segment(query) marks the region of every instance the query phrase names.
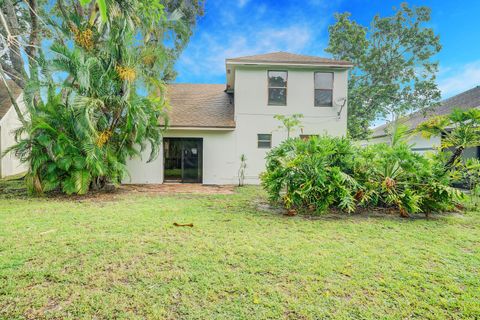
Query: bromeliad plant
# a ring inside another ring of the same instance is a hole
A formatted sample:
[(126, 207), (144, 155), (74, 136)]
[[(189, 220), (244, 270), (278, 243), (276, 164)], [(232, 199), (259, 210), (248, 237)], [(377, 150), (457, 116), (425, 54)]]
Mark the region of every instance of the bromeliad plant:
[(330, 208), (336, 208), (346, 212), (353, 212), (359, 208), (388, 208), (398, 210), (402, 216), (408, 216), (412, 213), (422, 212), (426, 214), (452, 209), (457, 201), (462, 195), (459, 191), (450, 187), (450, 175), (443, 170), (443, 162), (426, 158), (411, 151), (408, 145), (400, 142), (393, 146), (382, 144), (370, 146), (364, 148), (353, 145), (349, 139), (324, 136), (312, 138), (306, 141), (295, 139), (287, 140), (268, 154), (266, 171), (262, 176), (262, 183), (272, 201), (281, 201), (289, 210), (323, 212)]

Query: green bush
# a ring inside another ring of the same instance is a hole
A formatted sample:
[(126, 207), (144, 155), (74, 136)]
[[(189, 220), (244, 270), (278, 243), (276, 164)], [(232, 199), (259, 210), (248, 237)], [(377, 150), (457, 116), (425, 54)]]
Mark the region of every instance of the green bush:
[(426, 213), (443, 211), (451, 209), (462, 195), (458, 190), (450, 187), (450, 174), (444, 170), (443, 162), (438, 159), (429, 159), (411, 151), (408, 145), (400, 143), (392, 147), (385, 144), (379, 144), (366, 147), (355, 146), (348, 138), (323, 136), (312, 138), (306, 141), (299, 139), (289, 139), (271, 151), (267, 156), (266, 172), (261, 175), (262, 183), (272, 201), (281, 201), (286, 208), (301, 211), (324, 212), (328, 209), (335, 208), (347, 212), (353, 212), (361, 207), (366, 208), (379, 207), (397, 209), (403, 217), (413, 213), (422, 212)]
[(97, 185), (105, 183), (104, 177), (108, 177), (110, 183), (118, 184), (127, 173), (125, 164), (126, 153), (120, 152), (111, 145), (100, 146), (96, 141), (97, 137), (91, 134), (91, 130), (83, 110), (62, 104), (61, 95), (49, 95), (46, 103), (39, 102), (35, 111), (31, 113), (27, 126), (20, 128), (18, 133), (23, 135), (10, 150), (23, 162), (29, 164), (29, 169), (25, 177), (28, 190), (32, 193), (39, 194), (56, 190), (60, 190), (67, 194), (86, 194), (92, 184)]
[(470, 204), (475, 210), (478, 206), (480, 201), (480, 161), (475, 158), (468, 158), (457, 164), (457, 169), (458, 175), (457, 180), (457, 184), (469, 190), (470, 200)]

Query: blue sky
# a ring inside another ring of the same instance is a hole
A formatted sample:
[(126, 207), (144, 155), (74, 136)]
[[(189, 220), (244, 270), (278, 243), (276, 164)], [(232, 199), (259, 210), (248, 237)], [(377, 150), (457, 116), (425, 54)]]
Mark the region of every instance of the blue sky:
[[(334, 22), (334, 12), (352, 12), (352, 19), (364, 25), (368, 25), (376, 13), (382, 16), (392, 15), (394, 6), (399, 6), (402, 1), (384, 0), (299, 0), (295, 1), (277, 0), (207, 0), (205, 17), (200, 18), (190, 43), (176, 64), (179, 75), (176, 82), (207, 83), (225, 83), (225, 58), (278, 51), (285, 51), (301, 54), (328, 56), (324, 51), (328, 42), (328, 26)], [(407, 2), (412, 5), (426, 5), (432, 9), (432, 20), (430, 25), (440, 37), (443, 48), (436, 58), (440, 63), (440, 71), (438, 75), (438, 83), (444, 98), (451, 96), (480, 84), (480, 4), (478, 0), (460, 1), (438, 0), (422, 1), (416, 0)]]

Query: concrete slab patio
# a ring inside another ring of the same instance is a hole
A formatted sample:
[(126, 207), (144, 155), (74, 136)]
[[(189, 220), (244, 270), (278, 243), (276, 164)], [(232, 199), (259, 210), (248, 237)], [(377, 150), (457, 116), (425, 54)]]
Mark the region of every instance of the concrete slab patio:
[(163, 184), (141, 184), (123, 185), (119, 188), (123, 191), (146, 193), (165, 194), (233, 194), (235, 186), (233, 185), (204, 185), (196, 183), (188, 184), (190, 183), (167, 183)]

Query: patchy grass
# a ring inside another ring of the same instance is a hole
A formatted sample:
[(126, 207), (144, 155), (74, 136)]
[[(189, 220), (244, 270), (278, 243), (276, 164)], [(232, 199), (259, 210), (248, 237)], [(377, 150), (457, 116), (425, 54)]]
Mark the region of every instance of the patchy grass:
[[(327, 217), (313, 220), (300, 217), (289, 218), (266, 210), (264, 194), (256, 187), (244, 187), (233, 195), (171, 195), (123, 194), (115, 198), (96, 198), (84, 201), (61, 199), (3, 197), (0, 201), (0, 318), (11, 319), (38, 318), (213, 319), (318, 319), (326, 318), (387, 319), (409, 318), (430, 319), (478, 319), (480, 312), (480, 213), (472, 212), (462, 215), (446, 215), (428, 220), (424, 219), (403, 220), (395, 217)], [(195, 224), (193, 228), (172, 226), (174, 222)]]
[(0, 199), (9, 198), (19, 198), (27, 196), (27, 192), (23, 178), (23, 175), (12, 176), (7, 178), (1, 179), (0, 177)]

